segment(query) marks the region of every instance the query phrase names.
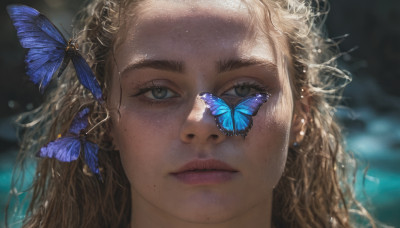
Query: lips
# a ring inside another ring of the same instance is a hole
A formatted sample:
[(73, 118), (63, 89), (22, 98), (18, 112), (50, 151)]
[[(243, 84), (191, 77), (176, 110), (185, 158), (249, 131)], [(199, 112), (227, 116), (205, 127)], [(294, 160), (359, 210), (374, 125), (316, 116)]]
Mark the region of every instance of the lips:
[(180, 168), (176, 171), (170, 174), (180, 181), (186, 184), (194, 185), (198, 185), (217, 184), (229, 181), (233, 179), (237, 175), (238, 171), (229, 165), (221, 161), (213, 159), (203, 160), (198, 159), (190, 162), (186, 164)]

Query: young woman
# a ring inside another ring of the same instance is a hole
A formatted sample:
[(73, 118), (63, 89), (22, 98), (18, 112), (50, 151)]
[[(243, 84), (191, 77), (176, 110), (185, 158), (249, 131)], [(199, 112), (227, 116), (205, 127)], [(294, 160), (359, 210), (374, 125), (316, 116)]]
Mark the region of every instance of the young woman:
[[(34, 154), (69, 130), (75, 115), (84, 108), (90, 109), (86, 140), (98, 144), (98, 175), (93, 175), (82, 153), (75, 161), (64, 162), (51, 158), (37, 158), (37, 169), (32, 188), (32, 198), (23, 227), (183, 227), (187, 228), (258, 227), (353, 227), (357, 221), (350, 216), (350, 211), (357, 212), (375, 226), (365, 209), (354, 199), (347, 178), (347, 170), (353, 162), (344, 151), (340, 129), (333, 118), (334, 106), (339, 100), (343, 79), (348, 79), (347, 74), (336, 67), (334, 55), (329, 51), (335, 45), (325, 40), (319, 22), (319, 4), (297, 0), (236, 0), (226, 1), (146, 0), (140, 1), (94, 0), (80, 13), (78, 44), (101, 86), (103, 94), (102, 102), (98, 102), (78, 81), (72, 69), (58, 80), (56, 88), (50, 91), (44, 104), (28, 116), (34, 118), (25, 133), (21, 150), (22, 160)], [(245, 131), (235, 134), (226, 129), (208, 100), (204, 98), (205, 93), (214, 99), (221, 98), (233, 110), (246, 99), (262, 94), (266, 98), (248, 118), (250, 122)]]

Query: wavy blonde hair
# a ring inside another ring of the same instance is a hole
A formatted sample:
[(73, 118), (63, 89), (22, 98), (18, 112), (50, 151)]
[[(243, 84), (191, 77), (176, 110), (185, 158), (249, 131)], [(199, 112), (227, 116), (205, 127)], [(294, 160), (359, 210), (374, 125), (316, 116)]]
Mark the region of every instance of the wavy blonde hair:
[[(352, 170), (354, 159), (345, 153), (340, 129), (334, 118), (335, 107), (340, 100), (340, 94), (343, 87), (350, 79), (347, 72), (340, 70), (336, 64), (335, 51), (337, 47), (334, 41), (324, 38), (323, 22), (327, 1), (285, 0), (247, 0), (249, 9), (259, 13), (254, 14), (256, 19), (268, 26), (273, 26), (284, 38), (284, 42), (289, 48), (289, 71), (295, 100), (308, 99), (307, 130), (299, 147), (290, 147), (284, 173), (273, 193), (273, 201), (272, 222), (275, 227), (352, 227), (357, 222), (349, 215), (353, 212), (362, 216), (374, 228), (375, 223), (368, 213), (354, 197), (348, 172)], [(103, 181), (90, 174), (81, 155), (76, 161), (66, 163), (51, 159), (37, 159), (37, 167), (32, 186), (28, 190), (30, 203), (22, 226), (27, 227), (125, 227), (129, 224), (131, 205), (130, 186), (121, 166), (119, 152), (113, 150), (112, 140), (108, 134), (112, 123), (109, 121), (98, 126), (89, 135), (89, 139), (100, 146), (99, 161)], [(75, 114), (84, 107), (90, 107), (92, 111), (88, 123), (93, 126), (105, 118), (108, 112), (106, 105), (99, 105), (77, 80), (73, 69), (69, 69), (56, 83), (55, 88), (46, 95), (42, 106), (30, 113), (24, 114), (18, 119), (23, 131), (21, 150), (18, 158), (20, 162), (18, 168), (22, 168), (27, 161), (32, 158), (41, 147), (67, 131)], [(141, 1), (125, 0), (93, 0), (77, 15), (77, 31), (82, 31), (77, 40), (103, 89), (104, 98), (106, 101), (111, 80), (111, 69), (113, 65), (113, 52), (118, 41), (118, 31), (123, 27), (126, 13), (126, 9), (137, 6)], [(17, 186), (24, 176), (14, 175), (13, 187)]]

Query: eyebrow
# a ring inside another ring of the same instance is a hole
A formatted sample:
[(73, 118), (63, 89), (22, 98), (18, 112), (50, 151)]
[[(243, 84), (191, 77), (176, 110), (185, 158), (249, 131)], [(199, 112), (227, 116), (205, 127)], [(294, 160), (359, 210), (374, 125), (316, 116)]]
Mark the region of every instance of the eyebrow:
[(219, 61), (217, 65), (218, 71), (218, 73), (221, 73), (230, 71), (238, 69), (244, 67), (255, 66), (253, 65), (265, 66), (268, 68), (273, 72), (277, 72), (277, 68), (276, 64), (266, 60), (251, 58), (247, 59), (228, 59), (223, 61)]
[[(166, 60), (159, 60), (146, 59), (130, 64), (122, 70), (121, 75), (128, 71), (141, 69), (148, 68), (173, 72), (180, 73), (184, 73), (184, 63), (180, 61)], [(266, 60), (252, 58), (246, 59), (241, 58), (239, 59), (230, 59), (222, 60), (217, 62), (217, 67), (218, 73), (226, 72), (238, 69), (244, 67), (255, 66), (253, 65), (266, 66), (271, 72), (277, 73), (277, 68), (276, 64)]]
[(178, 61), (164, 60), (158, 60), (144, 59), (146, 60), (141, 60), (137, 62), (130, 64), (122, 70), (121, 74), (123, 74), (128, 71), (132, 70), (136, 70), (146, 68), (150, 68), (174, 72), (183, 73), (183, 63)]

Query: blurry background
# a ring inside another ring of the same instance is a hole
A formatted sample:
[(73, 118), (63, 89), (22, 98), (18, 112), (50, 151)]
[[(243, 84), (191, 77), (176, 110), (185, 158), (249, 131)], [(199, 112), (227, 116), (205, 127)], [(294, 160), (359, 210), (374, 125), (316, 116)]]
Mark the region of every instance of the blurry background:
[[(353, 74), (353, 82), (346, 88), (344, 104), (348, 108), (340, 108), (337, 113), (344, 126), (348, 149), (354, 153), (360, 160), (358, 179), (356, 183), (357, 196), (372, 210), (373, 215), (386, 224), (396, 227), (400, 227), (400, 0), (331, 0), (331, 9), (326, 23), (329, 36), (334, 37), (349, 35), (340, 45), (341, 51), (346, 52), (356, 47), (351, 53), (343, 55), (339, 63)], [(35, 8), (47, 16), (67, 37), (71, 37), (71, 22), (83, 1), (79, 0), (37, 0), (33, 1), (1, 0), (0, 5), (0, 86), (0, 219), (1, 228), (4, 218), (4, 208), (10, 188), (11, 175), (18, 147), (16, 133), (13, 126), (13, 122), (19, 113), (31, 110), (41, 104), (42, 96), (24, 73), (24, 51), (18, 42), (15, 31), (5, 9), (6, 4), (24, 3)], [(369, 165), (369, 170), (363, 180), (363, 169)], [(365, 192), (369, 198), (364, 197)]]

